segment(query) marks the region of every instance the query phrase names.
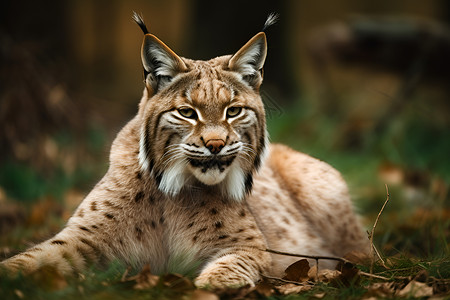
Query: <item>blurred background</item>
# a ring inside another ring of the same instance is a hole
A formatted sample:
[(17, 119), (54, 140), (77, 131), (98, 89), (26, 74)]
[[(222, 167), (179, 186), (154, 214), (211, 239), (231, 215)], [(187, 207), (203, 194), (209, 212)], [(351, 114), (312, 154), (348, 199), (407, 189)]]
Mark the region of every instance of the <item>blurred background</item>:
[(377, 228), (376, 242), (386, 255), (408, 254), (422, 257), (448, 255), (448, 239), (450, 235), (449, 185), (450, 179), (450, 2), (443, 0), (423, 1), (419, 0), (375, 1), (347, 0), (323, 1), (240, 1), (172, 0), (168, 1), (118, 0), (19, 1), (6, 0), (0, 3), (0, 257), (6, 257), (59, 231), (77, 205), (107, 170), (109, 147), (116, 134), (136, 112), (143, 88), (142, 68), (140, 60), (142, 32), (131, 20), (132, 10), (142, 14), (150, 30), (181, 56), (197, 59), (206, 59), (235, 52), (261, 29), (269, 12), (280, 13), (280, 21), (267, 30), (269, 48), (262, 94), (267, 110), (268, 126), (272, 141), (284, 143), (328, 162), (342, 172), (349, 185), (352, 196), (367, 228), (371, 227), (386, 197), (385, 183), (389, 188), (390, 200)]

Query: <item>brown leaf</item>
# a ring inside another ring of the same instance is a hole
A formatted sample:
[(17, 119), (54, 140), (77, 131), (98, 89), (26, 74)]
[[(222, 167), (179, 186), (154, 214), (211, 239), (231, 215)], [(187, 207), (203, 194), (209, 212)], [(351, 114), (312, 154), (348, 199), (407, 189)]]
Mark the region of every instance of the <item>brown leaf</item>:
[(311, 290), (312, 286), (310, 285), (297, 285), (290, 283), (291, 284), (287, 284), (275, 287), (278, 292), (284, 295), (294, 294), (298, 294), (298, 293), (307, 291)]
[(427, 282), (427, 281), (429, 277), (429, 275), (427, 271), (426, 270), (422, 270), (418, 272), (414, 278), (415, 281), (422, 282)]
[(156, 286), (159, 281), (159, 276), (153, 275), (151, 272), (149, 263), (143, 267), (143, 268), (140, 273), (125, 280), (128, 281), (136, 281), (136, 283), (133, 288), (138, 290), (149, 289), (155, 286)]
[(180, 292), (194, 289), (195, 287), (192, 281), (185, 277), (179, 274), (171, 273), (173, 274), (169, 274), (162, 276), (161, 280), (165, 286), (169, 287), (170, 289), (179, 291)]
[(47, 223), (49, 215), (60, 215), (62, 211), (61, 205), (51, 197), (44, 198), (45, 199), (34, 204), (31, 210), (31, 213), (28, 219), (28, 224), (31, 226), (41, 225)]
[(396, 292), (396, 296), (402, 297), (406, 297), (406, 296), (418, 298), (421, 297), (428, 297), (433, 295), (433, 288), (424, 283), (416, 281), (413, 280), (401, 290)]
[(342, 265), (341, 270), (341, 274), (338, 279), (345, 285), (347, 286), (359, 280), (359, 269), (358, 269), (351, 263), (347, 262), (343, 264)]
[(393, 283), (391, 282), (383, 282), (379, 283), (375, 283), (371, 284), (368, 288), (368, 294), (377, 297), (390, 297), (395, 294), (395, 289)]
[(343, 258), (354, 264), (356, 264), (366, 266), (370, 266), (371, 261), (370, 257), (367, 253), (359, 251), (352, 251), (345, 254)]
[(255, 286), (255, 288), (258, 294), (265, 297), (266, 298), (272, 295), (274, 291), (273, 289), (273, 285), (265, 281), (262, 282)]
[(313, 265), (315, 266), (312, 266), (308, 272), (308, 276), (309, 280), (313, 281), (317, 281), (318, 277), (317, 272), (317, 265)]
[(341, 276), (341, 272), (337, 270), (332, 270), (326, 269), (324, 270), (320, 270), (318, 276), (319, 281), (324, 282), (331, 282), (336, 280)]
[(5, 190), (1, 187), (0, 188), (0, 204), (2, 204), (6, 203), (7, 198)]
[(309, 276), (308, 277), (308, 272), (310, 269), (309, 263), (306, 259), (302, 259), (290, 265), (285, 271), (285, 275), (283, 279), (291, 281), (302, 282), (304, 282), (308, 280)]
[(21, 290), (15, 289), (14, 292), (17, 297), (21, 299), (24, 299), (25, 297), (25, 296)]

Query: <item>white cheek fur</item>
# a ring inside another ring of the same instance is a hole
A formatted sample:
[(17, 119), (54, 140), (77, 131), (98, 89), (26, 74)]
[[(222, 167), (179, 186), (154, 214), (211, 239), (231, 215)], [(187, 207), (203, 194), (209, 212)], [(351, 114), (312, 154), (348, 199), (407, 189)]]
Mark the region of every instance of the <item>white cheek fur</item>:
[(187, 163), (184, 158), (177, 158), (165, 169), (162, 175), (161, 181), (159, 185), (159, 189), (166, 194), (173, 196), (177, 195), (181, 190), (185, 184), (186, 180), (186, 167)]

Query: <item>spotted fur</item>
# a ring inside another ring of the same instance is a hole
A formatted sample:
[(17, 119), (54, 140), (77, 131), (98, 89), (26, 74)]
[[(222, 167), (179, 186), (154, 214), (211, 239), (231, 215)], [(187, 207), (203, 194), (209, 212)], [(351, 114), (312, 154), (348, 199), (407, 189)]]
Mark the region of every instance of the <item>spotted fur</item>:
[(145, 87), (137, 115), (122, 129), (114, 141), (110, 153), (110, 167), (103, 178), (82, 202), (63, 230), (54, 237), (1, 263), (12, 272), (21, 271), (28, 274), (46, 265), (53, 265), (61, 274), (73, 274), (84, 271), (89, 264), (107, 264), (114, 259), (138, 267), (149, 263), (153, 272), (193, 272), (197, 274), (196, 285), (215, 287), (253, 285), (265, 274), (280, 276), (284, 270), (295, 258), (268, 254), (266, 248), (315, 255), (342, 255), (352, 250), (367, 250), (367, 243), (351, 205), (345, 183), (336, 170), (322, 162), (284, 146), (269, 144), (266, 131), (265, 114), (259, 91), (262, 80), (262, 68), (267, 54), (266, 37), (263, 31), (259, 33), (233, 55), (219, 57), (206, 61), (196, 61), (180, 57), (148, 31), (141, 18), (135, 17), (145, 34), (141, 53), (145, 79)]

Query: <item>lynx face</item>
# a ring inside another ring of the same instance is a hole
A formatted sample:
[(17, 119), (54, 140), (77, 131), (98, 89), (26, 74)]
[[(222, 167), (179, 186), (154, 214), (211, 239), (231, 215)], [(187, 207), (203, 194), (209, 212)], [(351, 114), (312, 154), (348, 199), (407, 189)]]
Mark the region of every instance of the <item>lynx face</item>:
[(186, 189), (204, 188), (211, 185), (230, 198), (239, 201), (251, 190), (254, 172), (259, 168), (266, 144), (265, 118), (263, 105), (259, 93), (259, 88), (262, 82), (262, 68), (266, 55), (266, 41), (264, 33), (259, 33), (233, 56), (224, 56), (206, 61), (195, 61), (179, 57), (158, 39), (149, 33), (145, 35), (142, 52), (146, 89), (139, 114), (143, 119), (141, 131), (139, 160), (142, 168), (154, 176), (161, 190), (167, 194), (174, 196)]

